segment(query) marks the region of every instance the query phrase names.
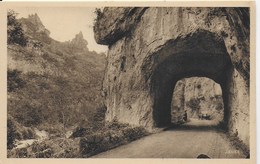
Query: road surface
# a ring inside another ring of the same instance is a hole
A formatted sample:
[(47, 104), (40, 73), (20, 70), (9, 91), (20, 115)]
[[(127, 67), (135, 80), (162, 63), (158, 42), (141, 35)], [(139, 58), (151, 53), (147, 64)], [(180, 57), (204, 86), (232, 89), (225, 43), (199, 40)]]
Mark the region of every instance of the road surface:
[(212, 158), (245, 158), (245, 155), (241, 151), (237, 150), (232, 146), (227, 137), (223, 132), (217, 131), (214, 127), (215, 122), (204, 120), (194, 120), (178, 128), (172, 128), (143, 138), (132, 142), (126, 145), (121, 146), (111, 150), (110, 150), (91, 157), (94, 158), (197, 158), (197, 156), (201, 154), (205, 154)]

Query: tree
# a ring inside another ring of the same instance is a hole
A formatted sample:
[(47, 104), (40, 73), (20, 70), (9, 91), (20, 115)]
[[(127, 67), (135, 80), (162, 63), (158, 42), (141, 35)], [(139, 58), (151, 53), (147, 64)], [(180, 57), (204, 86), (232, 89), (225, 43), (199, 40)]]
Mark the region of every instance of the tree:
[(7, 124), (7, 147), (8, 149), (12, 149), (14, 147), (15, 137), (15, 126), (11, 116), (8, 115)]
[(102, 16), (102, 12), (100, 8), (95, 8), (95, 9), (94, 13), (96, 14), (97, 17), (95, 18), (98, 19)]
[(12, 92), (17, 90), (18, 89), (23, 88), (25, 86), (25, 82), (22, 78), (21, 75), (22, 77), (22, 72), (18, 70), (14, 69), (15, 70), (9, 70), (8, 68), (7, 77), (7, 88), (8, 92)]
[(7, 17), (7, 44), (9, 45), (13, 44), (17, 44), (24, 47), (26, 46), (28, 41), (24, 34), (21, 23), (18, 22), (16, 18), (17, 14), (18, 15), (15, 11), (11, 10), (8, 10)]

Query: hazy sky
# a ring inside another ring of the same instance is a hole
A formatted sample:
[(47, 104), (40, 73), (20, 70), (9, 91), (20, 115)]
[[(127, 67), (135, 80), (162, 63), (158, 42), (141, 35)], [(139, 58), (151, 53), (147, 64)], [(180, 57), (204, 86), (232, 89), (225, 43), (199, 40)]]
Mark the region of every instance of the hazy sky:
[(84, 37), (88, 42), (88, 46), (89, 50), (93, 50), (97, 52), (104, 52), (108, 50), (107, 46), (99, 45), (95, 42), (93, 30), (93, 25), (95, 17), (94, 12), (95, 8), (91, 8), (81, 7), (83, 8), (76, 7), (66, 8), (62, 7), (57, 7), (53, 8), (49, 7), (47, 8), (43, 7), (39, 8), (28, 8), (25, 7), (21, 8), (12, 8), (19, 14), (18, 18), (24, 17), (27, 18), (29, 14), (33, 14), (37, 13), (41, 20), (44, 26), (51, 32), (50, 36), (54, 39), (60, 41), (67, 41), (73, 39), (81, 30), (84, 36)]

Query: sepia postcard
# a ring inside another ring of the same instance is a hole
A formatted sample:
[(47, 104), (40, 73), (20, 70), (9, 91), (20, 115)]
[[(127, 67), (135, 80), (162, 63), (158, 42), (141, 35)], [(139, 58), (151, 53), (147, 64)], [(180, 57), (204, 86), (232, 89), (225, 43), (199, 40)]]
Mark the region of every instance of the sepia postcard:
[(235, 163), (252, 164), (256, 162), (256, 119), (255, 96), (255, 1), (219, 1), (213, 2), (207, 1), (107, 2), (0, 2), (1, 37), (1, 108), (1, 132), (0, 163), (96, 163)]

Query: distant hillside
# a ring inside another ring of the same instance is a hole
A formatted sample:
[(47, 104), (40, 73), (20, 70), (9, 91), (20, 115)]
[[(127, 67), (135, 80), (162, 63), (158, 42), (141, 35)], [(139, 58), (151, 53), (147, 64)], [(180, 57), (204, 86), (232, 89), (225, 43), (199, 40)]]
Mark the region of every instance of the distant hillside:
[(37, 14), (29, 15), (29, 18), (15, 19), (16, 15), (14, 11), (9, 11), (8, 14), (8, 78), (8, 105), (7, 138), (8, 157), (15, 158), (72, 158), (87, 157), (132, 141), (141, 137), (147, 134), (143, 128), (139, 127), (133, 127), (126, 124), (120, 124), (116, 122), (105, 122), (105, 116), (106, 108), (103, 104), (103, 100), (101, 96), (101, 91), (104, 72), (106, 65), (106, 55), (97, 53), (93, 51), (89, 51), (87, 47), (88, 43), (81, 32), (75, 35), (75, 38), (65, 42), (58, 42), (50, 37), (50, 31), (45, 28)]
[(18, 122), (24, 126), (38, 126), (47, 125), (51, 123), (53, 126), (57, 125), (61, 125), (67, 128), (78, 123), (82, 120), (86, 120), (91, 119), (91, 115), (98, 107), (102, 106), (102, 100), (100, 93), (106, 61), (105, 54), (99, 54), (93, 51), (89, 51), (87, 47), (88, 42), (84, 38), (80, 31), (71, 41), (63, 42), (56, 41), (50, 37), (50, 31), (45, 28), (37, 14), (33, 14), (26, 18), (22, 18), (17, 21), (21, 24), (28, 42), (25, 47), (16, 44), (8, 45), (8, 114)]

